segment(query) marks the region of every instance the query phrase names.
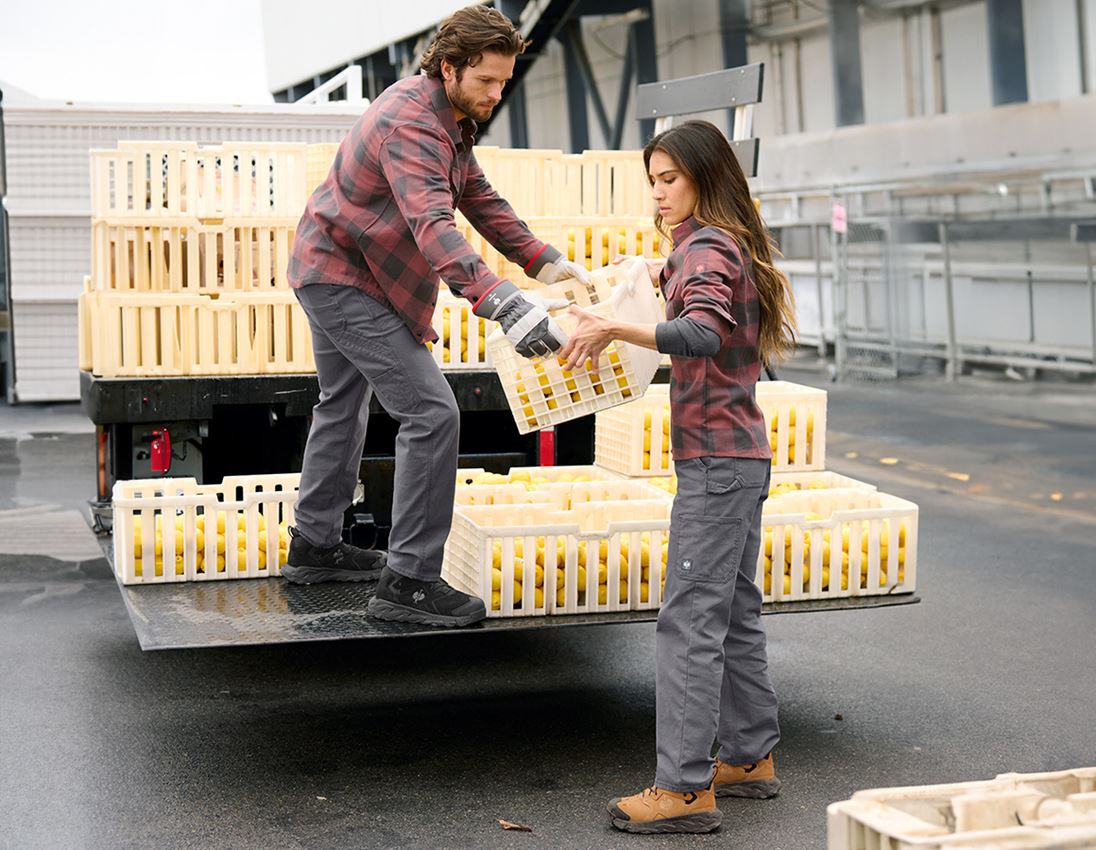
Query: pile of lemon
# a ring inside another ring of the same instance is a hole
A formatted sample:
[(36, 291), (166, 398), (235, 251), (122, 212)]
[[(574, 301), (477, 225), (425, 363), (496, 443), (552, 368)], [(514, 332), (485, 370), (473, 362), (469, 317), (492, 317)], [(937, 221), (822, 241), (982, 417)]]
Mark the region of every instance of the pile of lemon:
[[(850, 545), (858, 545), (861, 551), (859, 585), (861, 589), (868, 589), (869, 543), (870, 521), (841, 523), (841, 590), (849, 590)], [(792, 591), (792, 542), (794, 529), (787, 525), (783, 530), (784, 541), (782, 569), (775, 574), (782, 576), (784, 595), (790, 595)], [(764, 530), (764, 592), (771, 595), (773, 579), (774, 528), (767, 526)], [(888, 580), (886, 568), (889, 556), (890, 534), (890, 520), (882, 519), (880, 528), (879, 551), (880, 562), (879, 587), (887, 586)], [(821, 590), (831, 590), (831, 529), (822, 529), (822, 569)], [(903, 521), (898, 526), (897, 581), (900, 585), (905, 579), (907, 524)], [(803, 530), (803, 590), (810, 589), (811, 533)], [(821, 515), (808, 513), (807, 521), (825, 519)], [(856, 542), (851, 542), (855, 532)]]
[[(474, 321), (473, 339), (470, 344), (469, 325), (470, 304), (463, 305), (441, 305), (441, 327), (440, 340), (442, 347), (442, 363), (470, 363), (470, 349), (478, 352), (476, 363), (485, 362), (486, 342), (486, 332), (482, 323)], [(452, 311), (458, 312), (459, 346), (459, 356), (456, 355), (457, 345), (452, 334)], [(434, 343), (427, 343), (431, 351)]]
[(523, 468), (516, 468), (505, 474), (486, 472), (477, 473), (465, 483), (472, 486), (478, 486), (520, 483), (524, 485), (526, 490), (533, 490), (551, 484), (589, 482), (597, 479), (589, 473), (576, 471), (572, 472), (551, 473), (552, 467), (542, 467), (541, 470), (550, 471), (550, 475), (540, 475), (529, 469)]
[[(795, 463), (797, 454), (796, 435), (796, 409), (792, 407), (788, 409), (787, 420), (788, 448), (787, 463)], [(808, 410), (805, 431), (806, 444), (802, 447), (805, 453), (800, 457), (803, 463), (810, 463), (813, 457), (814, 413)], [(778, 420), (776, 416), (767, 417), (769, 425), (769, 442), (773, 457), (772, 462), (775, 466), (777, 462), (778, 442)]]
[[(535, 537), (535, 550), (531, 555), (533, 561), (534, 595), (533, 607), (539, 609), (544, 607), (546, 570), (554, 575), (555, 602), (557, 607), (565, 606), (567, 599), (567, 581), (566, 568), (569, 540), (567, 536), (558, 536), (555, 541), (555, 551), (546, 554), (546, 537)], [(587, 603), (588, 570), (596, 566), (598, 578), (597, 587), (597, 605), (607, 605), (609, 600), (609, 538), (574, 541), (577, 553), (577, 604), (584, 607)], [(660, 573), (660, 587), (664, 587), (669, 542), (664, 534), (660, 551), (655, 551), (653, 560), (650, 532), (641, 532), (639, 559), (639, 597), (641, 604), (650, 600), (650, 583), (652, 564)], [(504, 548), (501, 540), (493, 540), (492, 545), (492, 610), (501, 610), (504, 575), (511, 566), (504, 563)], [(525, 568), (530, 556), (525, 550), (525, 538), (515, 538), (514, 543), (513, 605), (519, 607), (524, 597)], [(619, 599), (626, 602), (629, 597), (630, 564), (629, 559), (630, 535), (622, 534), (619, 543)]]
[[(535, 381), (529, 381), (529, 386), (520, 376), (514, 385), (522, 415), (530, 427), (538, 427), (538, 418), (534, 404), (542, 400), (549, 412), (583, 401), (584, 387), (580, 387), (573, 371), (564, 368), (565, 361), (560, 357), (553, 360), (540, 360), (525, 367), (532, 370)], [(590, 387), (595, 397), (604, 395), (611, 381), (615, 380), (623, 398), (631, 398), (632, 390), (620, 356), (619, 343), (613, 343), (603, 352), (610, 366), (610, 375), (589, 373)], [(524, 370), (521, 374), (528, 376), (528, 372)]]
[[(229, 520), (224, 510), (216, 513), (216, 565), (207, 565), (206, 558), (207, 523), (205, 514), (197, 515), (195, 523), (195, 539), (197, 555), (197, 571), (205, 574), (207, 566), (213, 566), (217, 573), (225, 572), (228, 561), (226, 527)], [(289, 542), (288, 521), (278, 525), (278, 547), (276, 552), (268, 552), (267, 519), (260, 513), (257, 517), (259, 568), (272, 570), (286, 564)], [(245, 570), (247, 566), (247, 516), (241, 512), (232, 512), (237, 529), (237, 547), (233, 556), (238, 570)], [(185, 521), (183, 516), (175, 516), (171, 528), (174, 538), (174, 574), (184, 575)], [(163, 516), (157, 512), (154, 522), (154, 541), (153, 563), (155, 577), (164, 576), (164, 545), (165, 532)], [(133, 549), (135, 561), (135, 576), (142, 576), (145, 557), (141, 525), (138, 521), (134, 527)]]
[[(640, 255), (644, 253), (642, 230), (636, 230), (633, 239), (629, 240), (626, 226), (620, 226), (616, 235), (611, 234), (610, 228), (604, 228), (601, 233), (602, 255), (606, 265), (616, 255)], [(572, 261), (583, 262), (588, 270), (594, 270), (593, 249), (594, 229), (591, 225), (586, 227), (573, 227), (567, 229), (567, 258)], [(661, 235), (656, 231), (653, 236), (652, 248), (654, 256), (660, 256), (661, 246)]]

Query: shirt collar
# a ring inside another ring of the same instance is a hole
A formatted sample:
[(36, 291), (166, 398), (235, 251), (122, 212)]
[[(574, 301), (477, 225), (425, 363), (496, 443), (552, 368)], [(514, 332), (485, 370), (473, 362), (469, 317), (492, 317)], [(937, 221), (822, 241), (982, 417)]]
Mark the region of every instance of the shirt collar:
[(679, 245), (690, 235), (700, 228), (699, 224), (692, 215), (674, 228), (671, 233), (672, 241), (675, 246)]
[(443, 128), (449, 136), (458, 150), (469, 151), (475, 140), (475, 135), (478, 130), (478, 126), (474, 120), (467, 116), (458, 122), (452, 105), (445, 90), (443, 79), (424, 76), (424, 88), (428, 95), (431, 104)]

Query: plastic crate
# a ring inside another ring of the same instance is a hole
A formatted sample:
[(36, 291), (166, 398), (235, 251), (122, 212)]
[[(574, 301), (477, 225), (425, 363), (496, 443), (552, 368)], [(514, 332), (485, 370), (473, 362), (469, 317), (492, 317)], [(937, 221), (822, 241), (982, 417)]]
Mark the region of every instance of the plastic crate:
[(592, 481), (618, 480), (615, 476), (595, 466), (544, 466), (540, 467), (514, 467), (506, 474), (491, 473), (479, 468), (463, 468), (458, 471), (455, 501), (459, 505), (504, 504), (541, 502), (556, 504), (566, 504), (566, 499), (561, 500), (558, 492), (568, 493), (573, 489), (572, 485)]
[[(614, 340), (599, 357), (599, 373), (595, 374), (582, 366), (571, 372), (564, 370), (556, 357), (532, 360), (520, 356), (498, 328), (488, 339), (488, 353), (496, 369), (519, 432), (523, 434), (605, 409), (642, 396), (658, 368), (660, 355), (656, 352)], [(637, 323), (654, 323), (661, 320), (661, 314), (642, 259), (596, 271), (594, 276), (611, 282), (611, 300), (588, 308), (594, 312)], [(566, 311), (558, 311), (555, 317), (565, 333), (574, 329), (576, 322)]]
[(860, 791), (849, 800), (830, 804), (827, 809), (827, 849), (832, 850), (1077, 850), (1096, 848), (1096, 767), (1048, 773), (999, 775), (995, 780)]
[(473, 304), (465, 299), (453, 295), (443, 283), (440, 289), (431, 325), (439, 337), (438, 341), (428, 344), (434, 359), (444, 371), (483, 371), (492, 369), (487, 356), (487, 337), (494, 323), (473, 314)]
[[(772, 472), (770, 483), (770, 499), (792, 492), (807, 490), (853, 489), (871, 491), (877, 489), (874, 485), (833, 472), (824, 471), (820, 472), (792, 473)], [(648, 484), (672, 494), (677, 492), (676, 474), (667, 476), (649, 477), (644, 479)]]
[[(622, 481), (579, 484), (574, 489), (586, 493), (572, 496), (569, 510), (546, 504), (500, 504), (456, 507), (442, 574), (456, 588), (484, 599), (490, 617), (505, 617), (653, 609), (661, 605), (671, 504), (665, 497), (648, 499), (645, 485)], [(634, 498), (622, 499), (620, 484), (635, 486)], [(532, 595), (523, 591), (535, 587)], [(599, 501), (598, 496), (615, 500)]]
[(292, 523), (300, 473), (226, 477), (219, 485), (199, 485), (194, 478), (175, 478), (117, 481), (112, 489), (114, 570), (123, 584), (158, 583), (278, 576), (285, 561), (289, 543), (288, 526)]
[(303, 212), (307, 198), (306, 173), (307, 146), (302, 143), (237, 142), (205, 147), (189, 141), (124, 141), (114, 150), (91, 150), (92, 217), (119, 223), (125, 221), (187, 217), (219, 220), (244, 217), (297, 218)]
[(914, 592), (916, 581), (918, 507), (914, 503), (875, 490), (843, 488), (830, 490), (803, 490), (772, 498), (765, 503), (762, 519), (763, 544), (758, 555), (756, 582), (762, 588), (765, 601), (775, 602), (877, 595)]
[(756, 384), (756, 400), (765, 417), (770, 437), (774, 471), (811, 471), (825, 469), (826, 391), (785, 381), (761, 381)]
[(335, 160), (340, 144), (336, 143), (321, 143), (317, 144), (308, 144), (306, 154), (306, 195), (310, 196), (320, 184), (325, 181)]
[(96, 290), (122, 292), (209, 294), (242, 291), (289, 290), (287, 268), (298, 219), (252, 219), (203, 224), (197, 219), (162, 219), (146, 224), (114, 223), (103, 220), (94, 221), (92, 227), (92, 285)]
[[(555, 247), (568, 258), (582, 263), (590, 270), (600, 269), (610, 264), (617, 255), (640, 255), (651, 258), (668, 256), (670, 244), (656, 230), (650, 218), (586, 218), (541, 216), (526, 218), (526, 224), (537, 238)], [(539, 283), (526, 275), (523, 266), (510, 260), (501, 253), (463, 217), (458, 215), (456, 221), (458, 229), (492, 272), (523, 287), (540, 287)]]
[(595, 464), (627, 476), (665, 476), (673, 474), (674, 469), (670, 446), (670, 408), (667, 384), (651, 385), (642, 399), (597, 414), (595, 422)]
[(100, 377), (272, 374), (308, 373), (315, 370), (310, 327), (292, 292), (262, 294), (236, 293), (232, 298), (169, 294), (153, 295), (86, 292), (79, 300), (80, 351), (82, 364)]

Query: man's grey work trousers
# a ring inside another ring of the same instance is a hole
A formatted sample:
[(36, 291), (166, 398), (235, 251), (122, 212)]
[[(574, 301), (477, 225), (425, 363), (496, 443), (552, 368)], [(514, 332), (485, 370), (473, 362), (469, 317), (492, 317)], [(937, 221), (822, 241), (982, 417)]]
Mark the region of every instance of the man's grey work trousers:
[(429, 581), (440, 577), (444, 544), (451, 528), (458, 454), (459, 412), (452, 390), (426, 346), (416, 340), (404, 322), (390, 309), (351, 285), (312, 284), (294, 290), (310, 323), (320, 392), (306, 446), (295, 522), (301, 535), (314, 546), (327, 547), (340, 542), (344, 511), (351, 502), (360, 467), (372, 393), (400, 427), (396, 439), (392, 526), (389, 538), (388, 567), (402, 576)]
[(761, 511), (769, 490), (770, 460), (712, 456), (675, 461), (678, 488), (672, 509), (664, 599), (656, 627), (656, 725), (657, 765), (655, 785), (681, 793), (708, 787), (713, 777), (712, 741), (718, 741), (720, 759), (733, 764), (750, 764), (766, 756), (779, 740), (776, 697), (769, 677), (765, 635), (761, 622), (762, 591), (754, 582), (761, 537)]

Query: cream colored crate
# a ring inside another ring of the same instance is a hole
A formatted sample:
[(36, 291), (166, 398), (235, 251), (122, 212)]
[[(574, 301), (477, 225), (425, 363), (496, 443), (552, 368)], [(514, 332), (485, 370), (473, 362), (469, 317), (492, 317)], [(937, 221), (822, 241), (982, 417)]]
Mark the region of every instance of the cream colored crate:
[[(488, 339), (488, 354), (495, 367), (520, 433), (525, 433), (599, 411), (642, 396), (658, 368), (659, 353), (618, 341), (612, 343), (601, 353), (597, 375), (582, 365), (572, 372), (564, 370), (556, 357), (532, 360), (520, 356), (498, 328)], [(590, 308), (592, 312), (632, 322), (649, 324), (660, 321), (659, 308), (642, 260), (634, 261), (600, 270), (593, 276), (613, 282), (610, 300)], [(557, 322), (565, 333), (572, 331), (576, 322), (568, 312), (555, 313)]]
[(239, 578), (259, 578), (280, 575), (288, 549), (288, 526), (292, 523), (299, 482), (299, 473), (226, 477), (219, 485), (199, 485), (194, 478), (175, 478), (116, 481), (112, 492), (114, 569), (122, 584), (184, 582)]
[(320, 143), (316, 144), (308, 144), (306, 154), (306, 195), (310, 197), (317, 187), (325, 181), (330, 171), (339, 148), (339, 143)]
[(506, 474), (490, 473), (480, 468), (465, 468), (458, 470), (455, 503), (461, 505), (506, 504), (540, 502), (566, 506), (566, 500), (558, 494), (570, 492), (572, 485), (590, 481), (615, 481), (616, 477), (595, 466), (540, 466), (536, 467), (514, 467)]
[[(770, 498), (802, 490), (850, 489), (872, 491), (876, 490), (875, 486), (834, 472), (823, 471), (819, 472), (795, 473), (786, 473), (772, 472), (770, 482)], [(677, 493), (677, 482), (676, 475), (672, 474), (667, 476), (648, 477), (644, 479), (648, 484), (673, 495)]]
[[(536, 237), (557, 249), (569, 259), (576, 259), (591, 270), (602, 268), (610, 264), (617, 255), (640, 255), (655, 259), (669, 254), (669, 242), (658, 233), (649, 217), (644, 219), (549, 217), (528, 217), (525, 222)], [(501, 253), (464, 218), (457, 215), (456, 224), (461, 233), (492, 272), (523, 287), (538, 287), (539, 283), (527, 276), (523, 266), (510, 260)]]
[(432, 327), (439, 337), (436, 342), (428, 344), (434, 359), (444, 371), (484, 371), (493, 370), (487, 357), (486, 341), (490, 330), (494, 328), (494, 323), (473, 314), (473, 304), (465, 299), (455, 296), (442, 283), (432, 319)]
[(1046, 773), (1000, 775), (994, 780), (858, 791), (850, 799), (827, 806), (827, 850), (1079, 850), (1096, 848), (1096, 767)]
[(197, 295), (149, 295), (85, 292), (79, 300), (79, 326), (84, 332), (80, 345), (82, 365), (100, 377), (119, 377), (204, 375), (295, 374), (315, 371), (309, 324), (292, 293), (248, 294), (240, 293), (230, 298), (213, 298)]
[(98, 220), (92, 223), (92, 285), (97, 290), (121, 292), (212, 294), (224, 292), (289, 290), (287, 269), (298, 219), (253, 219), (204, 224), (195, 219), (163, 219), (144, 224), (120, 223)]
[(597, 414), (595, 424), (595, 464), (627, 476), (667, 476), (673, 474), (674, 469), (670, 446), (670, 409), (667, 384), (656, 384), (649, 387), (645, 396), (639, 400)]
[(762, 589), (765, 602), (777, 602), (910, 593), (916, 587), (918, 505), (892, 495), (865, 489), (842, 488), (830, 490), (804, 490), (770, 498), (764, 505), (762, 520), (762, 544), (759, 553), (755, 581)]
[[(652, 218), (655, 208), (641, 151), (587, 151), (581, 153), (581, 205), (578, 209), (562, 211), (563, 216), (570, 213), (599, 216), (636, 216)], [(573, 177), (567, 180), (567, 185), (573, 185)], [(572, 191), (567, 197), (575, 197)]]
[[(484, 599), (490, 617), (504, 617), (652, 609), (660, 606), (671, 502), (663, 498), (640, 498), (610, 501), (573, 501), (568, 511), (543, 504), (503, 504), (456, 507), (442, 573), (453, 586)], [(621, 494), (613, 482), (593, 482), (575, 486), (593, 497), (601, 484), (605, 495)], [(529, 586), (541, 591), (527, 594)], [(518, 584), (522, 589), (516, 600)]]
[(512, 149), (476, 145), (475, 156), (488, 181), (522, 218), (567, 214), (568, 190), (562, 165), (563, 155), (561, 150), (541, 149)]
[(117, 150), (91, 150), (92, 218), (118, 222), (159, 218), (195, 217), (203, 220), (248, 217), (292, 218), (301, 216), (307, 199), (305, 143), (232, 142), (214, 146), (201, 146), (193, 142), (165, 141), (119, 141)]
[(756, 398), (765, 418), (773, 454), (773, 471), (812, 471), (825, 469), (825, 444), (827, 395), (825, 391), (785, 381), (761, 381), (756, 384)]

